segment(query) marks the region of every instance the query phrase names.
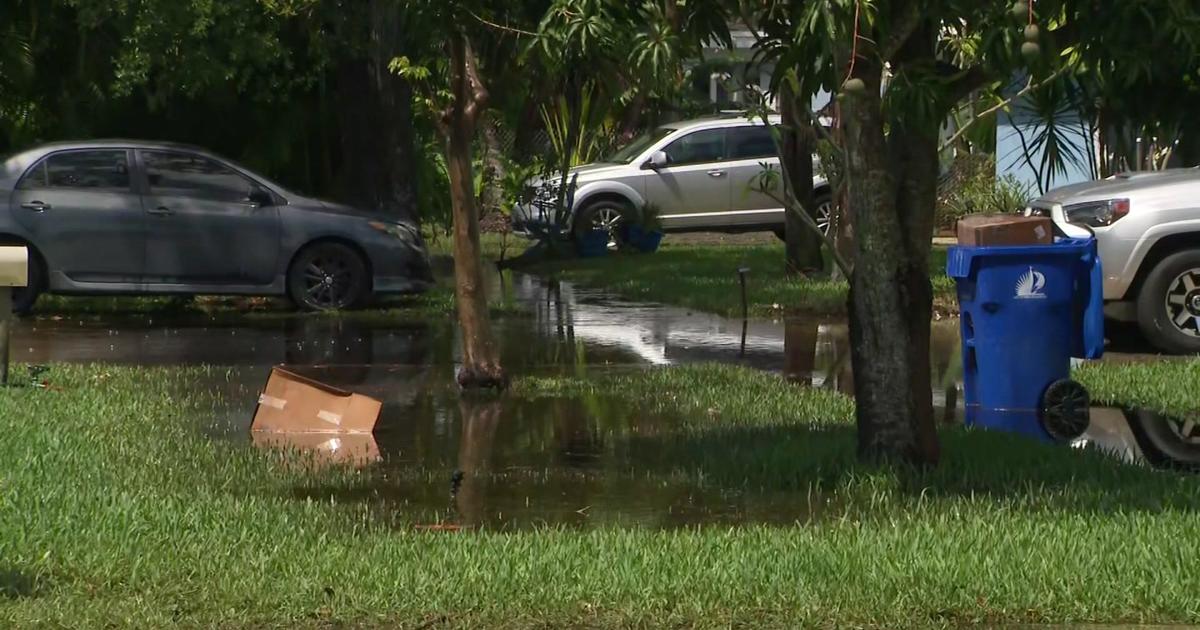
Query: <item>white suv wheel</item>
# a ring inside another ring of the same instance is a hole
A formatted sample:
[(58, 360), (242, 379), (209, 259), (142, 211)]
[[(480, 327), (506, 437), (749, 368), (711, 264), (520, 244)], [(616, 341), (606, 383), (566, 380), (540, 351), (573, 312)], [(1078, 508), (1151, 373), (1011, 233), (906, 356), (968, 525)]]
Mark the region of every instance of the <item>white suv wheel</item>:
[(1190, 269), (1178, 275), (1168, 286), (1165, 301), (1165, 307), (1170, 321), (1180, 332), (1195, 337), (1200, 337), (1200, 269)]
[(1170, 255), (1160, 261), (1150, 270), (1140, 288), (1137, 297), (1137, 319), (1142, 332), (1151, 343), (1162, 351), (1173, 353), (1200, 353), (1200, 250), (1184, 250)]

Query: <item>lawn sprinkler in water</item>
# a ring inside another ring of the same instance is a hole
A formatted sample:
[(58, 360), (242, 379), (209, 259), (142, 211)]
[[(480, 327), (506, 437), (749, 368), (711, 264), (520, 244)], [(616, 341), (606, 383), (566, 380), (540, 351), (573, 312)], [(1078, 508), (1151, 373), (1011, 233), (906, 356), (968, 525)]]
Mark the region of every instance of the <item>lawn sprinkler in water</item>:
[(746, 282), (746, 274), (750, 271), (750, 267), (739, 267), (737, 271), (739, 278), (743, 321), (748, 320), (748, 308)]

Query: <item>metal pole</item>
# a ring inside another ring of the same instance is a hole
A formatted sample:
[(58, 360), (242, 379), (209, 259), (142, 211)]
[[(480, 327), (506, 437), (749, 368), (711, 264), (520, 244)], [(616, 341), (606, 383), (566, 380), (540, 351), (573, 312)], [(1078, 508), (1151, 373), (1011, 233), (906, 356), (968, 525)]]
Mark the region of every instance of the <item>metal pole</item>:
[(0, 287), (0, 386), (6, 386), (8, 383), (10, 330), (12, 317), (12, 299), (10, 287)]

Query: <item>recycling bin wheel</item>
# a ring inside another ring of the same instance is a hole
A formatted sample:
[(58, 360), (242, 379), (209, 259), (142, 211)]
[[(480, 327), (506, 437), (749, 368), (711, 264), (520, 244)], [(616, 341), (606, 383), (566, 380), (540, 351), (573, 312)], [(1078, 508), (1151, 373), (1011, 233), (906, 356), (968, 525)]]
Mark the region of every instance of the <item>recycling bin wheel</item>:
[(1043, 428), (1054, 440), (1069, 441), (1078, 438), (1087, 430), (1090, 420), (1090, 396), (1085, 388), (1077, 382), (1069, 379), (1061, 379), (1051, 384), (1044, 393), (1042, 401), (1041, 416)]

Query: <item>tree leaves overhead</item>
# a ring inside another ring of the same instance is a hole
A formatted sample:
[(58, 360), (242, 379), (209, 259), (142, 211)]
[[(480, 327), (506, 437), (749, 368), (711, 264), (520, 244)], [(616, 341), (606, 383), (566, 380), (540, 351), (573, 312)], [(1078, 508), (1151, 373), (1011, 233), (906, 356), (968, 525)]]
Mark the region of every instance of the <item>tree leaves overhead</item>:
[(538, 27), (538, 36), (531, 49), (537, 52), (549, 66), (561, 73), (576, 73), (607, 87), (610, 94), (619, 94), (631, 88), (668, 94), (679, 88), (682, 80), (682, 65), (687, 59), (700, 59), (705, 44), (716, 42), (729, 44), (728, 12), (721, 0), (644, 0), (640, 2), (621, 0), (554, 0)]
[(114, 77), (110, 87), (116, 94), (127, 94), (140, 85), (152, 85), (155, 91), (195, 94), (216, 85), (229, 85), (253, 98), (267, 98), (296, 86), (311, 84), (328, 63), (332, 34), (318, 9), (325, 5), (316, 2), (239, 0), (65, 0), (77, 10), (82, 27), (115, 32), (121, 44), (114, 57)]

